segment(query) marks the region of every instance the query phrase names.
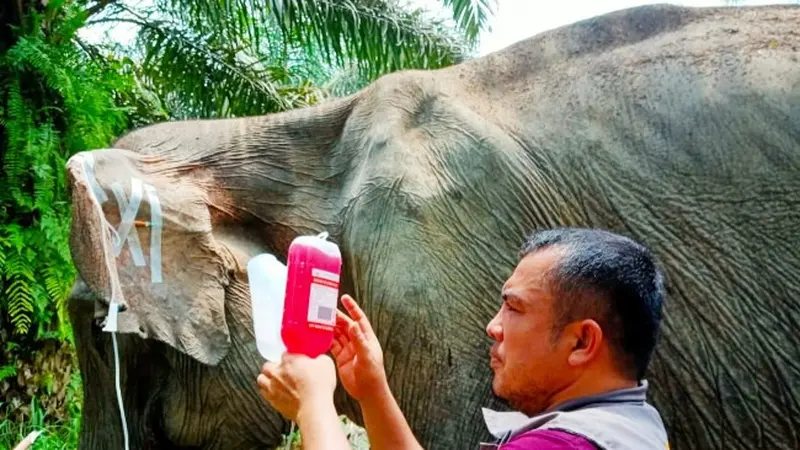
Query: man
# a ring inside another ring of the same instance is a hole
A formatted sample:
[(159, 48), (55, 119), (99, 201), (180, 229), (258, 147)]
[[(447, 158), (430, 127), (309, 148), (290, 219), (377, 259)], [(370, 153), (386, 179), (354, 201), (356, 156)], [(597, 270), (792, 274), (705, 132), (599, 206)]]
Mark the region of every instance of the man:
[[(494, 373), (492, 390), (519, 412), (484, 411), (487, 426), (499, 441), (480, 448), (527, 449), (669, 449), (667, 436), (658, 412), (646, 402), (647, 381), (643, 379), (658, 336), (664, 292), (663, 277), (648, 249), (625, 237), (602, 230), (569, 228), (539, 231), (524, 244), (521, 260), (502, 289), (502, 305), (485, 330), (495, 342), (491, 349), (490, 365)], [(420, 449), (419, 445), (390, 391), (385, 375), (381, 348), (368, 320), (352, 298), (343, 295), (342, 302), (350, 317), (338, 312), (336, 336), (332, 351), (343, 387), (359, 402), (372, 449)], [(307, 449), (349, 448), (338, 424), (332, 398), (335, 382), (333, 362), (325, 356), (315, 359), (287, 354), (279, 365), (266, 363), (258, 380), (263, 396), (285, 416), (298, 422)]]

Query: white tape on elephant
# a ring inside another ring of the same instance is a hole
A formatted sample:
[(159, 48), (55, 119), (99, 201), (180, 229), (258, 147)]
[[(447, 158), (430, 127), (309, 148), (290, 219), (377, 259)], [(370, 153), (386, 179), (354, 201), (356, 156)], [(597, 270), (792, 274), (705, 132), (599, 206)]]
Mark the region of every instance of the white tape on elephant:
[(119, 256), (125, 243), (128, 242), (134, 265), (140, 267), (146, 265), (145, 259), (135, 226), (135, 222), (143, 195), (143, 190), (147, 195), (151, 217), (148, 223), (151, 235), (150, 242), (150, 257), (151, 283), (162, 283), (161, 235), (163, 227), (161, 205), (155, 187), (142, 183), (138, 178), (131, 178), (131, 197), (129, 202), (123, 188), (119, 182), (114, 182), (111, 186), (120, 210), (121, 219), (114, 247), (115, 256)]
[(96, 198), (101, 205), (108, 200), (108, 198), (104, 190), (99, 185), (94, 175), (95, 160), (92, 154), (87, 152), (88, 153), (80, 153), (76, 156), (80, 158), (85, 172), (87, 176), (87, 180)]
[(111, 187), (116, 199), (119, 209), (121, 219), (119, 227), (117, 231), (118, 236), (114, 245), (114, 253), (117, 258), (120, 254), (125, 242), (129, 242), (130, 250), (134, 265), (140, 267), (145, 265), (145, 260), (134, 224), (142, 198), (142, 193), (143, 189), (141, 180), (132, 177), (131, 184), (131, 197), (129, 203), (127, 199), (122, 184), (118, 182), (112, 183)]
[(151, 269), (151, 283), (162, 283), (162, 278), (161, 241), (162, 219), (160, 202), (157, 195), (156, 189), (150, 185), (145, 185), (145, 190), (148, 196), (148, 200), (150, 205), (151, 217), (150, 225), (151, 229), (150, 261)]

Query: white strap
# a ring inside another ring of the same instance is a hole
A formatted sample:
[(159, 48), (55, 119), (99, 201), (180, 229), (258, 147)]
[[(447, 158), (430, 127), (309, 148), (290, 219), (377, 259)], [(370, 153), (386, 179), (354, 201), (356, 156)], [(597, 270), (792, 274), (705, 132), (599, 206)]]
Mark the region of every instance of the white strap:
[(142, 198), (142, 181), (136, 178), (131, 178), (131, 194), (130, 203), (128, 203), (123, 187), (119, 182), (114, 182), (111, 187), (119, 207), (121, 217), (121, 221), (117, 233), (118, 237), (114, 243), (114, 253), (117, 258), (120, 254), (125, 242), (129, 241), (130, 249), (133, 261), (136, 266), (144, 266), (145, 262), (136, 230), (133, 226)]
[(93, 155), (88, 152), (84, 152), (77, 155), (81, 159), (83, 167), (87, 177), (87, 180), (96, 198), (101, 205), (108, 200), (108, 198), (104, 190), (99, 185), (95, 177), (94, 172), (95, 161)]
[(155, 188), (150, 185), (145, 185), (145, 190), (147, 193), (150, 206), (151, 216), (151, 220), (150, 224), (151, 228), (150, 258), (151, 272), (151, 283), (162, 283), (161, 241), (162, 223), (162, 219), (160, 202)]

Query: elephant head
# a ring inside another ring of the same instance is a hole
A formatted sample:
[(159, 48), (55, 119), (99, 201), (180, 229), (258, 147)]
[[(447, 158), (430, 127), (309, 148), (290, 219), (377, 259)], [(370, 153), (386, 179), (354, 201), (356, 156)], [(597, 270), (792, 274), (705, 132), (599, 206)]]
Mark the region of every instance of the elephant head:
[[(797, 407), (800, 389), (798, 284), (800, 203), (800, 65), (796, 54), (799, 7), (704, 9), (648, 6), (606, 15), (547, 32), (491, 55), (438, 71), (410, 71), (385, 76), (353, 96), (304, 109), (260, 117), (163, 123), (136, 130), (106, 149), (83, 153), (68, 163), (74, 213), (71, 246), (80, 277), (69, 302), (86, 393), (81, 448), (120, 448), (121, 436), (114, 386), (114, 358), (111, 337), (101, 329), (111, 301), (125, 306), (118, 316), (121, 384), (133, 448), (249, 449), (275, 444), (289, 425), (260, 398), (254, 381), (261, 362), (253, 336), (245, 269), (248, 258), (265, 250), (282, 257), (294, 236), (327, 231), (343, 252), (342, 291), (352, 294), (364, 307), (383, 346), (390, 385), (417, 436), (426, 448), (468, 448), (487, 436), (480, 407), (502, 408), (491, 392), (486, 325), (499, 306), (498, 292), (515, 265), (518, 246), (531, 229), (559, 226), (601, 227), (628, 235), (652, 248), (664, 264), (670, 287), (661, 338), (649, 374), (652, 402), (661, 410), (674, 448), (797, 448)], [(339, 391), (338, 409), (360, 422), (358, 409)]]
[[(266, 247), (243, 231), (228, 235), (215, 207), (213, 193), (201, 170), (171, 172), (164, 159), (142, 157), (126, 150), (110, 149), (75, 155), (67, 165), (72, 187), (73, 223), (71, 246), (80, 277), (73, 290), (71, 308), (86, 391), (85, 417), (99, 418), (85, 423), (82, 435), (81, 448), (121, 448), (121, 423), (115, 411), (114, 364), (108, 334), (100, 329), (108, 319), (109, 303), (122, 307), (117, 322), (124, 403), (131, 432), (131, 448), (191, 447), (217, 442), (221, 448), (232, 448), (255, 442), (274, 442), (285, 427), (284, 421), (255, 397), (253, 379), (260, 362), (250, 351), (251, 337), (246, 290), (241, 274), (248, 258)], [(251, 409), (253, 421), (236, 414), (243, 406)], [(231, 426), (231, 420), (250, 427)]]

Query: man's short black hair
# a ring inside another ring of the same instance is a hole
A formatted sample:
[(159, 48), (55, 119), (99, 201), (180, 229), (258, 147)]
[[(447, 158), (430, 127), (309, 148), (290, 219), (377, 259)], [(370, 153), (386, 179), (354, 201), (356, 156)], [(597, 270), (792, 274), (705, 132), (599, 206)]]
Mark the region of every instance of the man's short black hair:
[(564, 252), (552, 273), (548, 275), (551, 289), (555, 297), (555, 332), (560, 332), (565, 325), (573, 321), (589, 318), (597, 320), (626, 372), (638, 380), (643, 378), (657, 341), (665, 293), (664, 278), (650, 250), (629, 238), (605, 230), (581, 228), (557, 228), (538, 231), (529, 236), (522, 249), (521, 257), (546, 248), (554, 248)]

